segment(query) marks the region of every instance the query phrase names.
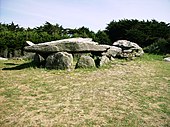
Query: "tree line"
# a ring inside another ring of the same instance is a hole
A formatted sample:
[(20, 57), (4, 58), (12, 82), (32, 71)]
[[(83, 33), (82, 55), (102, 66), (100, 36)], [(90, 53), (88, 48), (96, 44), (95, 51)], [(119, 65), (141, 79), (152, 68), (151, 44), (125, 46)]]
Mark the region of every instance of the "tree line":
[(78, 28), (74, 29), (68, 28), (63, 28), (61, 25), (57, 24), (52, 24), (48, 22), (47, 22), (41, 26), (33, 28), (25, 28), (21, 27), (17, 24), (12, 23), (8, 24), (0, 23), (0, 56), (6, 57), (10, 57), (17, 56), (17, 54), (22, 55), (23, 55), (24, 51), (23, 48), (25, 47), (26, 43), (27, 40), (31, 41), (35, 43), (39, 43), (56, 40), (76, 37), (91, 38), (95, 41), (101, 44), (105, 44), (112, 45), (113, 42), (121, 39), (126, 40), (128, 40), (136, 43), (141, 46), (144, 50), (145, 52), (159, 54), (165, 54), (170, 53), (170, 24), (168, 23), (163, 22), (159, 22), (155, 20), (148, 21), (141, 21), (134, 19), (130, 20), (126, 19), (122, 19), (124, 20), (114, 21), (114, 20), (109, 23), (105, 29), (106, 30), (100, 30), (96, 33), (92, 31), (88, 28), (83, 26), (83, 27)]

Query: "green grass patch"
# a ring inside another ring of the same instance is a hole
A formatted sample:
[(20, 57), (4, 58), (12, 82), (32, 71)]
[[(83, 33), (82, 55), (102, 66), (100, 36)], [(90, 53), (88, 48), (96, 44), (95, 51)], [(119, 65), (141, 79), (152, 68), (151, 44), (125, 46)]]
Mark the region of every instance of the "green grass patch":
[(162, 61), (163, 60), (163, 56), (161, 55), (149, 54), (145, 53), (144, 55), (138, 58), (139, 59), (143, 61)]
[[(168, 127), (170, 119), (170, 63), (163, 61), (163, 56), (145, 54), (145, 55), (132, 61), (122, 60), (117, 60), (113, 61), (106, 66), (99, 68), (69, 70), (49, 70), (42, 68), (34, 68), (30, 63), (30, 61), (18, 61), (14, 60), (4, 61), (0, 61), (0, 126), (13, 126), (15, 127), (22, 126), (75, 126), (79, 127), (83, 126), (124, 127)], [(17, 67), (23, 64), (28, 65), (29, 62), (29, 66), (23, 68), (15, 68)], [(14, 68), (16, 69), (4, 69), (2, 68)]]

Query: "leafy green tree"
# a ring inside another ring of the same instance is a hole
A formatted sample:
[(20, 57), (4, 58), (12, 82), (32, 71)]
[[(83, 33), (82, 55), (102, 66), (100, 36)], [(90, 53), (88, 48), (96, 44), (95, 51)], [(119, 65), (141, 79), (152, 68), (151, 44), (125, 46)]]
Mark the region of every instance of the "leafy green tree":
[(14, 24), (14, 22), (7, 24), (0, 23), (0, 53), (1, 53), (7, 49), (9, 53), (14, 51), (15, 50), (22, 50), (22, 52), (25, 45), (26, 40), (29, 40), (35, 43), (40, 43), (50, 41), (74, 37), (78, 37), (91, 38), (95, 41), (99, 42), (101, 44), (108, 44), (110, 45), (115, 41), (122, 39), (126, 39), (134, 42), (145, 48), (145, 51), (152, 53), (159, 53), (163, 54), (168, 53), (170, 52), (170, 25), (169, 23), (167, 24), (163, 22), (159, 22), (155, 20), (148, 21), (140, 21), (132, 19), (133, 20), (122, 19), (124, 20), (119, 20), (118, 22), (113, 20), (107, 25), (106, 30), (100, 31), (99, 30), (96, 34), (88, 28), (83, 26), (83, 27), (78, 28), (74, 29), (68, 28), (66, 29), (61, 26), (58, 24), (54, 25), (48, 22), (47, 22), (41, 26), (34, 28), (29, 28), (25, 29), (17, 24)]
[(170, 53), (170, 39), (168, 39), (168, 41), (164, 39), (161, 38), (159, 39), (155, 42), (149, 46), (148, 45), (145, 49), (144, 47), (144, 50), (149, 53), (160, 54), (165, 54)]
[(145, 45), (145, 42), (147, 38), (147, 35), (141, 31), (137, 29), (129, 29), (131, 30), (127, 30), (126, 33), (126, 39), (130, 41), (134, 42), (138, 44), (142, 47), (146, 46)]
[(96, 36), (95, 41), (100, 43), (101, 44), (105, 44), (112, 45), (110, 41), (109, 37), (106, 33), (105, 31), (101, 31), (99, 30), (96, 34)]
[[(123, 20), (119, 20), (118, 22), (114, 21), (114, 20), (110, 22), (106, 28), (106, 32), (109, 37), (110, 41), (112, 42), (123, 39), (129, 40), (134, 42), (138, 44), (142, 47), (148, 47), (146, 51), (151, 52), (153, 53), (152, 49), (153, 48), (154, 50), (154, 52), (159, 53), (167, 52), (169, 51), (163, 50), (163, 46), (165, 50), (165, 46), (166, 45), (168, 44), (164, 42), (168, 42), (168, 38), (170, 38), (170, 25), (169, 23), (167, 24), (163, 22), (159, 22), (155, 20), (148, 21), (129, 20), (125, 19)], [(159, 39), (164, 39), (164, 41)], [(152, 47), (152, 48), (148, 48), (151, 47)], [(159, 48), (154, 48), (157, 47)], [(155, 51), (156, 50), (158, 51)]]
[(84, 27), (81, 27), (77, 29), (69, 29), (68, 33), (70, 33), (68, 34), (72, 36), (70, 37), (77, 37), (90, 38), (95, 39), (95, 33), (94, 32), (89, 30), (89, 28), (87, 28), (83, 26)]

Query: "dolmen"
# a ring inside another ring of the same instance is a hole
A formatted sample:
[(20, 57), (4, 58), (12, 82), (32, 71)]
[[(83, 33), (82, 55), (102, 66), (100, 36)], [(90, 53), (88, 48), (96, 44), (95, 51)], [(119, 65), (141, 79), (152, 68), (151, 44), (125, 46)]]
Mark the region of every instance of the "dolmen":
[[(31, 52), (35, 53), (34, 58), (34, 62), (38, 65), (36, 66), (41, 66), (45, 67), (49, 69), (59, 69), (63, 70), (65, 69), (80, 68), (84, 68), (99, 67), (104, 65), (108, 63), (116, 57), (121, 58), (132, 58), (141, 56), (144, 53), (141, 47), (140, 47), (135, 43), (125, 40), (119, 40), (113, 43), (113, 45), (101, 45), (96, 42), (92, 41), (92, 39), (90, 38), (72, 38), (68, 39), (65, 39), (54, 41), (36, 44), (33, 43), (29, 41), (27, 41), (28, 46), (24, 48), (26, 52)], [(74, 60), (75, 62), (72, 61)]]

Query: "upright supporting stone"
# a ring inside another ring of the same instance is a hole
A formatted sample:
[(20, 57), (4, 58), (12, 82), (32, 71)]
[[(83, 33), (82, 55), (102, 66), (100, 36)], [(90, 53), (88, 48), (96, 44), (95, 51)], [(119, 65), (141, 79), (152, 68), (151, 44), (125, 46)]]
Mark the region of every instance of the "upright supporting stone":
[(122, 49), (118, 47), (114, 46), (109, 46), (111, 47), (107, 50), (106, 55), (106, 56), (110, 58), (113, 57), (119, 56), (122, 52)]
[(91, 68), (96, 67), (95, 62), (93, 58), (89, 56), (82, 55), (78, 61), (76, 65), (76, 68)]
[(108, 64), (110, 61), (108, 57), (106, 56), (102, 56), (100, 60), (99, 66), (102, 66)]
[(38, 66), (39, 67), (44, 64), (45, 60), (42, 56), (36, 53), (34, 56), (33, 60), (37, 67)]
[(70, 54), (66, 52), (60, 52), (53, 54), (47, 57), (46, 62), (46, 63), (45, 67), (49, 69), (58, 69), (60, 70), (71, 69), (71, 68), (73, 64), (73, 58), (72, 54)]

